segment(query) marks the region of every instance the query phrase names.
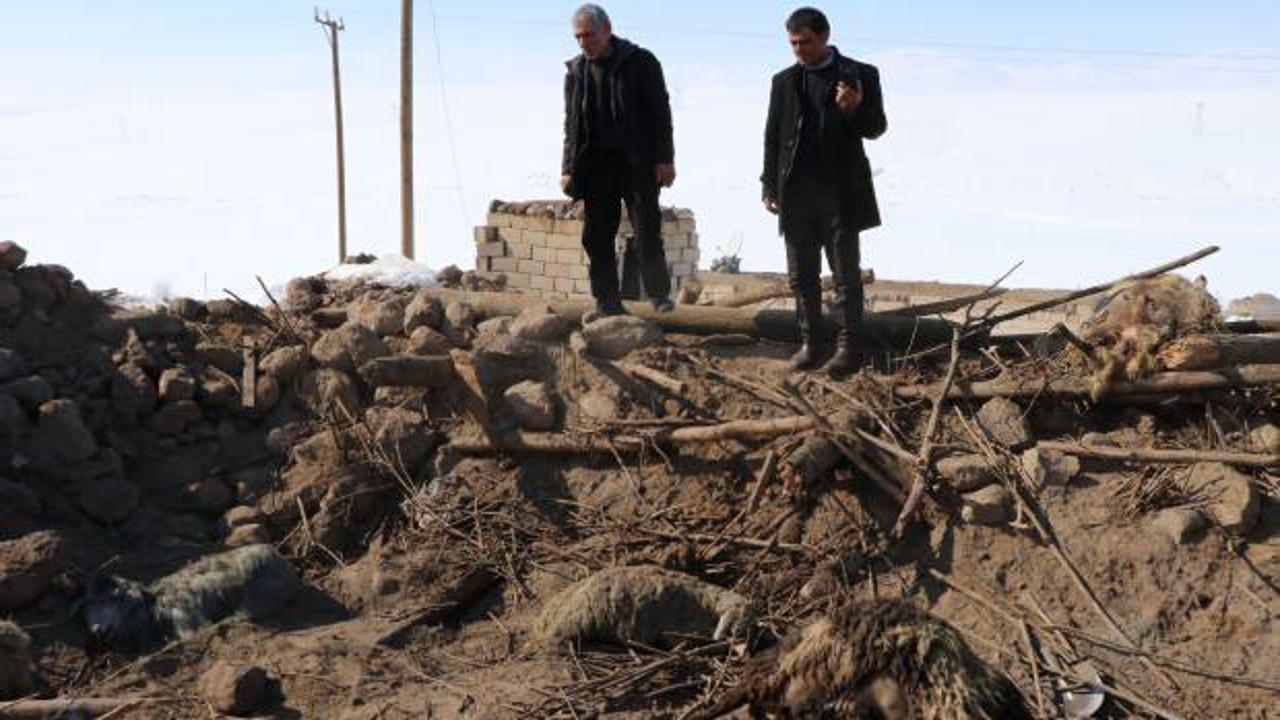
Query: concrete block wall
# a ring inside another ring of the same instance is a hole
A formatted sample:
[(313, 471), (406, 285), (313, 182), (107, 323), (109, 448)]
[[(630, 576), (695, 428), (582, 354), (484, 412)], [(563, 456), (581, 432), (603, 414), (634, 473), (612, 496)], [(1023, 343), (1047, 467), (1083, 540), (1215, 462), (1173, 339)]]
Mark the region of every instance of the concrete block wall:
[[(557, 299), (590, 295), (587, 258), (580, 242), (584, 223), (581, 204), (565, 201), (514, 202), (493, 201), (485, 224), (475, 229), (476, 269), (481, 272), (506, 274), (508, 288)], [(667, 261), (672, 278), (673, 290), (677, 290), (696, 273), (700, 258), (695, 220), (692, 211), (664, 207), (662, 229)], [(633, 231), (625, 214), (615, 243), (621, 264), (624, 246)]]

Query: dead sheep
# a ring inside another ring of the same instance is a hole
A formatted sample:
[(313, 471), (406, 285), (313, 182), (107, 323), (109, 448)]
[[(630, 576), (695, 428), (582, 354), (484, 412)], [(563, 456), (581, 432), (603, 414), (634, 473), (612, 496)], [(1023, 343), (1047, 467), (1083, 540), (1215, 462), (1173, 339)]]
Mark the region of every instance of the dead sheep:
[(18, 625), (7, 621), (0, 621), (0, 701), (9, 701), (29, 696), (35, 690), (36, 669), (32, 655), (30, 638)]
[(706, 720), (722, 717), (746, 705), (753, 712), (788, 718), (833, 717), (939, 720), (964, 717), (982, 720), (1031, 720), (1033, 716), (1023, 696), (1010, 679), (974, 654), (957, 630), (935, 616), (898, 601), (848, 603), (786, 638), (781, 644), (750, 660), (739, 685), (721, 698), (716, 705), (695, 716)]
[(618, 644), (637, 643), (659, 647), (670, 647), (687, 635), (720, 639), (745, 633), (750, 616), (747, 600), (740, 595), (692, 577), (650, 566), (612, 568), (601, 571), (561, 592), (548, 602), (535, 626), (535, 636), (546, 644), (557, 645), (569, 642)]
[(232, 616), (241, 616), (256, 622), (278, 613), (298, 594), (302, 584), (289, 564), (272, 545), (258, 544), (203, 558), (147, 586), (125, 578), (98, 575), (89, 579), (84, 606), (85, 621), (91, 635), (113, 648), (127, 652), (143, 650), (171, 640), (189, 637), (202, 628)]

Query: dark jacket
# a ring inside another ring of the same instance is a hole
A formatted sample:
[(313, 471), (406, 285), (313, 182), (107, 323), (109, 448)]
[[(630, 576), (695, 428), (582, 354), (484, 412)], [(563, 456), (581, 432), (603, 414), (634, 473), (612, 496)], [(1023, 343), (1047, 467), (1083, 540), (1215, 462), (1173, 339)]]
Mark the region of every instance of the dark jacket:
[[(674, 163), (673, 127), (669, 100), (661, 64), (652, 53), (624, 39), (615, 37), (611, 105), (626, 142), (628, 156), (634, 169), (650, 168), (657, 163)], [(587, 111), (588, 59), (580, 55), (566, 63), (567, 71), (564, 84), (565, 116), (562, 174), (577, 177), (590, 136)], [(583, 190), (577, 182), (571, 182), (568, 195), (581, 199)]]
[[(881, 221), (869, 163), (863, 145), (864, 139), (877, 139), (886, 131), (887, 125), (878, 70), (874, 66), (843, 57), (835, 50), (839, 77), (849, 83), (855, 78), (862, 83), (863, 101), (853, 113), (843, 113), (835, 104), (834, 90), (829, 96), (822, 125), (820, 155), (827, 159), (835, 174), (846, 222), (859, 231), (878, 226)], [(785, 221), (787, 213), (786, 189), (797, 155), (804, 119), (803, 106), (803, 68), (798, 64), (774, 75), (765, 135), (764, 171), (761, 179), (764, 198), (775, 197), (780, 205), (780, 227)]]

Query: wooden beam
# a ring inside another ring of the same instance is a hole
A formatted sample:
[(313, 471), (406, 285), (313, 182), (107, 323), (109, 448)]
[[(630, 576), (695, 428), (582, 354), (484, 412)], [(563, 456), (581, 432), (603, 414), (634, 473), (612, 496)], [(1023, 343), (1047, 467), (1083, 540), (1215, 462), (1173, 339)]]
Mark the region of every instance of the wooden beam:
[[(1110, 386), (1107, 397), (1162, 396), (1209, 391), (1280, 385), (1280, 364), (1246, 366), (1210, 371), (1159, 373), (1135, 382), (1119, 381)], [(1047, 380), (1042, 378), (999, 379), (972, 383), (959, 382), (947, 393), (950, 399), (984, 400), (999, 397), (1013, 398), (1038, 396), (1068, 398), (1088, 398), (1091, 392), (1091, 379), (1082, 377)], [(924, 399), (932, 397), (938, 385), (915, 385), (895, 388), (895, 395), (905, 399)]]

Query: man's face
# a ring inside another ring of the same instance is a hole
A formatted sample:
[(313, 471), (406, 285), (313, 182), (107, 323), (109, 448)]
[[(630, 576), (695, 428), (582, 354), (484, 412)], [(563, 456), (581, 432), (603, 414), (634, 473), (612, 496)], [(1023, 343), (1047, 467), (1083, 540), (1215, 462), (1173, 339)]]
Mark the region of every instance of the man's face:
[(611, 27), (606, 24), (598, 24), (588, 18), (576, 18), (573, 25), (574, 36), (584, 56), (589, 60), (595, 60), (603, 57), (607, 54), (612, 36)]
[(801, 28), (799, 32), (788, 32), (789, 41), (795, 56), (802, 64), (813, 65), (821, 62), (825, 59), (827, 52), (829, 33), (818, 34), (809, 28)]

